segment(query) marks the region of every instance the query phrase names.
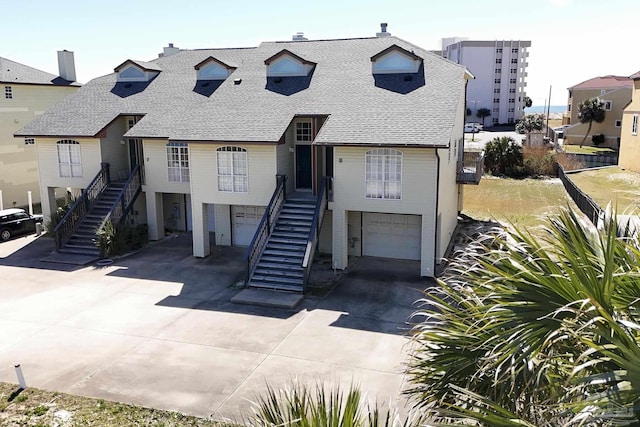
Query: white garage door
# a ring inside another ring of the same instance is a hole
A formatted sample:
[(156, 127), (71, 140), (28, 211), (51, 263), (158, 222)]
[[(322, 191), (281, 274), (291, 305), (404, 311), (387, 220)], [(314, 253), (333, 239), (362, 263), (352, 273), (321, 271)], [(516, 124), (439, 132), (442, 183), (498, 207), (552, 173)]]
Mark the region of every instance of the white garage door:
[(248, 246), (251, 242), (256, 231), (257, 227), (260, 222), (265, 211), (265, 207), (249, 206), (242, 206), (234, 205), (232, 208), (232, 223), (233, 227), (232, 231), (233, 241), (233, 245), (242, 246)]
[(374, 213), (364, 213), (363, 218), (363, 255), (390, 258), (416, 260), (420, 260), (421, 236), (421, 217), (417, 215), (384, 214)]

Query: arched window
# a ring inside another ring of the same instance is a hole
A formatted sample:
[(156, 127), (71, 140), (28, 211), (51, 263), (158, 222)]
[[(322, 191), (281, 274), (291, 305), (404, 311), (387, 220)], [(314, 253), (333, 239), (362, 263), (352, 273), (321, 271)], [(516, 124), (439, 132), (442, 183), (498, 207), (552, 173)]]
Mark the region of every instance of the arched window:
[(248, 193), (248, 173), (247, 150), (243, 148), (234, 146), (225, 146), (217, 149), (217, 164), (218, 186), (219, 191), (239, 193)]
[(59, 171), (60, 177), (83, 177), (80, 145), (78, 141), (72, 140), (59, 140), (57, 143), (57, 148)]
[(173, 142), (167, 144), (167, 156), (168, 178), (169, 182), (189, 182), (189, 160), (188, 147), (186, 143), (177, 143)]
[(403, 153), (397, 150), (384, 148), (366, 151), (366, 198), (373, 199), (386, 199), (397, 200), (401, 198), (402, 188), (402, 163)]

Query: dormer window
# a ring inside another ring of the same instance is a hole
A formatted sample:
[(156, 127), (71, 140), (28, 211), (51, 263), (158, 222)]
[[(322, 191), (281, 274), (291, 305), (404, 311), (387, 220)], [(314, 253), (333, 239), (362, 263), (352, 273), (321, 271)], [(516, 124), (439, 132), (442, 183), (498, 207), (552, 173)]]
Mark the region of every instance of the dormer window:
[(316, 64), (306, 60), (285, 49), (264, 61), (267, 66), (267, 77), (307, 76)]
[(117, 73), (117, 82), (146, 82), (150, 81), (160, 73), (161, 69), (156, 64), (139, 61), (127, 60), (113, 70)]
[(237, 68), (211, 57), (209, 57), (194, 67), (197, 72), (197, 80), (224, 80)]
[(423, 59), (412, 52), (406, 50), (396, 45), (393, 45), (372, 57), (371, 56), (373, 74), (387, 74), (410, 73), (417, 73), (423, 61)]

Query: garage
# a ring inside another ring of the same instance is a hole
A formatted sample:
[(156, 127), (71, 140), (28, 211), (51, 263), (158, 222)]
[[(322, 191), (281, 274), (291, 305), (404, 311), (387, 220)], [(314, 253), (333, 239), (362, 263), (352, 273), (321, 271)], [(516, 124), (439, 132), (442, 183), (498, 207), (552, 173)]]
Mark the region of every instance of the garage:
[(373, 213), (363, 213), (363, 255), (387, 258), (405, 259), (412, 260), (420, 260), (421, 252), (421, 217), (418, 215), (408, 215)]
[(232, 208), (232, 234), (233, 240), (232, 244), (236, 246), (248, 246), (251, 242), (255, 234), (257, 227), (260, 222), (265, 211), (265, 207), (253, 206), (246, 206), (234, 205)]

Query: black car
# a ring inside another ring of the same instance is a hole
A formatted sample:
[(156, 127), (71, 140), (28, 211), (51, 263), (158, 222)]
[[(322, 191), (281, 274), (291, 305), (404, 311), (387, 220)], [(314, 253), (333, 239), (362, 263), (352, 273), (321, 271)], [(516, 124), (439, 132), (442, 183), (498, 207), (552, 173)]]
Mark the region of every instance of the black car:
[(8, 241), (12, 236), (29, 233), (32, 233), (36, 231), (36, 223), (42, 223), (43, 219), (42, 215), (29, 215), (24, 209), (11, 208), (13, 209), (0, 210), (0, 241)]

